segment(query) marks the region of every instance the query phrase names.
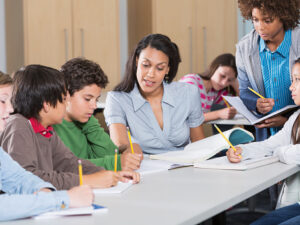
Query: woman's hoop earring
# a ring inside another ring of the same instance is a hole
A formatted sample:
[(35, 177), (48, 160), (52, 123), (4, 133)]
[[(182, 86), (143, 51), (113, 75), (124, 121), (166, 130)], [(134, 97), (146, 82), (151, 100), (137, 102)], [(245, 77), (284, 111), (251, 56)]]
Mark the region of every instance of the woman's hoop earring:
[(169, 75), (167, 74), (166, 73), (164, 78), (165, 82), (169, 83)]

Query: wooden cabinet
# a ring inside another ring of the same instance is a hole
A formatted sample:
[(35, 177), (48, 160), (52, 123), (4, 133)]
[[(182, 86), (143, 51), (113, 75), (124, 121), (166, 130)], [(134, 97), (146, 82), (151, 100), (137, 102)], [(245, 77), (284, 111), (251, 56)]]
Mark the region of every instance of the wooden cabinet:
[(41, 64), (56, 68), (59, 68), (66, 60), (71, 58), (73, 54), (72, 49), (72, 11), (70, 10), (71, 0), (42, 0), (44, 1), (36, 0), (24, 0), (24, 55), (25, 65), (32, 64)]
[(181, 54), (182, 60), (177, 76), (177, 79), (188, 73), (194, 72), (195, 73), (203, 72), (214, 58), (218, 55), (227, 52), (235, 54), (235, 44), (237, 41), (237, 9), (236, 0), (187, 0), (183, 1), (179, 0), (152, 0), (152, 33), (163, 33), (170, 37), (178, 46)]
[(75, 57), (81, 56), (99, 63), (109, 78), (109, 84), (106, 90), (111, 90), (120, 80), (120, 59), (119, 14), (119, 0), (24, 0), (23, 6), (24, 12), (24, 55), (25, 65), (36, 63), (58, 68), (68, 60)]

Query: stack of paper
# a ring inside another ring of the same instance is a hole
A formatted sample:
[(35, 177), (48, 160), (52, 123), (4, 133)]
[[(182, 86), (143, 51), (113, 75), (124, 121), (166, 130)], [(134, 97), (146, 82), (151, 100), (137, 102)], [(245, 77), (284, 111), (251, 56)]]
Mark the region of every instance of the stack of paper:
[(104, 213), (108, 211), (109, 210), (105, 207), (99, 205), (93, 204), (93, 205), (89, 207), (73, 208), (57, 211), (53, 211), (44, 213), (34, 217), (32, 218), (37, 219), (44, 219), (55, 218), (65, 216), (71, 216), (86, 215), (90, 215), (94, 213)]
[(178, 168), (181, 167), (190, 166), (193, 164), (175, 164), (172, 162), (160, 160), (158, 160), (144, 159), (141, 164), (140, 168), (137, 170), (135, 171), (141, 174), (143, 176), (147, 174), (150, 174), (165, 171), (172, 169)]
[(115, 186), (110, 188), (103, 188), (93, 189), (94, 194), (119, 194), (123, 192), (131, 186), (132, 186), (132, 181), (130, 181), (126, 183), (121, 182), (117, 182), (119, 183)]
[(233, 170), (246, 170), (270, 164), (276, 162), (280, 161), (279, 160), (277, 156), (269, 156), (261, 158), (254, 159), (250, 159), (242, 160), (241, 162), (237, 163), (230, 163), (226, 156), (223, 157), (220, 157), (205, 161), (193, 164), (195, 165), (193, 166), (199, 168), (212, 169)]

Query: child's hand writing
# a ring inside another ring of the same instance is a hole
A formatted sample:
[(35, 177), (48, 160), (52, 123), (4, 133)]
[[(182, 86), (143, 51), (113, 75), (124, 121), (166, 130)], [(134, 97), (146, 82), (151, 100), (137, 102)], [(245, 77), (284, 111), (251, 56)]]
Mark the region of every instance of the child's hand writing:
[(240, 156), (242, 152), (242, 149), (239, 147), (235, 147), (236, 149), (236, 151), (235, 151), (231, 148), (230, 147), (226, 153), (228, 160), (233, 163), (237, 163), (241, 161), (241, 157)]

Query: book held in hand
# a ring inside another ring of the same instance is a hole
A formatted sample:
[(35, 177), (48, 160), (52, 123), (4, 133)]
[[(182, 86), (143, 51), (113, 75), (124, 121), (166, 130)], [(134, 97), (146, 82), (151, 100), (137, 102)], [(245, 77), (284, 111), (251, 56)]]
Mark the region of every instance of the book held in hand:
[(251, 125), (257, 124), (265, 120), (274, 116), (281, 115), (288, 112), (292, 110), (295, 110), (299, 107), (296, 105), (290, 105), (286, 106), (283, 108), (274, 112), (261, 117), (250, 111), (248, 109), (244, 104), (240, 97), (236, 96), (235, 97), (229, 96), (223, 96), (229, 103), (231, 105), (241, 114), (249, 121)]
[[(208, 159), (223, 150), (227, 150), (230, 146), (229, 145), (220, 134), (217, 134), (206, 138), (189, 144), (181, 151), (168, 151), (170, 152), (154, 155), (150, 155), (150, 159), (155, 159), (164, 160), (176, 163), (194, 163), (203, 161)], [(244, 129), (238, 127), (222, 132), (233, 145), (243, 144), (248, 143), (254, 140), (253, 134), (249, 132)]]

